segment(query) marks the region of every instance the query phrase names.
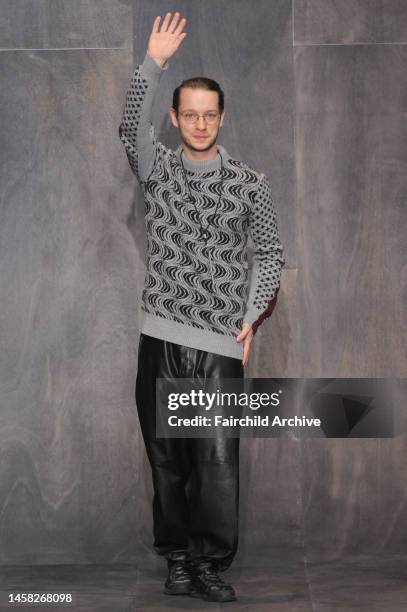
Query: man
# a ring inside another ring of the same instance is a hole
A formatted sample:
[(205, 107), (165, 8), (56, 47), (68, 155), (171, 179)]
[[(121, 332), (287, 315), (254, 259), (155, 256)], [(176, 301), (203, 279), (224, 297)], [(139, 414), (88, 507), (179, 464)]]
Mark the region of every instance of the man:
[[(201, 77), (186, 80), (175, 90), (170, 114), (172, 123), (179, 131), (182, 143), (175, 152), (158, 142), (150, 118), (160, 78), (168, 67), (168, 61), (184, 40), (186, 19), (177, 14), (167, 13), (160, 27), (161, 17), (155, 18), (144, 61), (134, 72), (127, 95), (122, 122), (119, 131), (130, 165), (140, 184), (144, 195), (147, 242), (146, 276), (142, 300), (143, 319), (139, 346), (136, 391), (137, 409), (147, 453), (151, 465), (154, 489), (153, 512), (155, 550), (168, 560), (168, 575), (164, 588), (166, 594), (188, 594), (209, 601), (231, 601), (237, 599), (233, 587), (222, 580), (218, 572), (229, 568), (236, 552), (238, 539), (239, 439), (219, 436), (215, 439), (156, 438), (155, 378), (242, 378), (253, 336), (263, 320), (271, 314), (275, 304), (284, 262), (268, 178), (229, 156), (224, 147), (217, 145), (218, 132), (224, 121), (224, 94), (215, 81)], [(249, 231), (254, 245), (254, 261), (249, 288), (246, 246)]]

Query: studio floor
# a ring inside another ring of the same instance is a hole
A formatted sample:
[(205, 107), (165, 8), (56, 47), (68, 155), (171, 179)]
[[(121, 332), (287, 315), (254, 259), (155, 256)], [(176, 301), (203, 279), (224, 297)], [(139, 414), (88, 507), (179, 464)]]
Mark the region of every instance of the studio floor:
[[(365, 610), (387, 612), (405, 611), (407, 607), (407, 557), (344, 558), (336, 561), (313, 562), (273, 559), (268, 563), (246, 566), (236, 565), (222, 575), (224, 579), (232, 583), (238, 596), (238, 601), (222, 604), (210, 603), (186, 596), (166, 596), (161, 592), (166, 575), (165, 565), (149, 571), (129, 565), (2, 566), (0, 587), (1, 601), (0, 610), (24, 609), (47, 610), (71, 610), (75, 612), (115, 612), (179, 610), (208, 610), (229, 609), (248, 612), (320, 612)], [(73, 593), (73, 602), (70, 606), (12, 605), (8, 603), (10, 593), (48, 592)]]

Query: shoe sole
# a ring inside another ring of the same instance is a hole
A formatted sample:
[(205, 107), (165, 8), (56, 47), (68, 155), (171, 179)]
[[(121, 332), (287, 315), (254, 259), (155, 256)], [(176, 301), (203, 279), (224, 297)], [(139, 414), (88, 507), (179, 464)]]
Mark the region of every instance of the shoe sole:
[(216, 602), (221, 603), (231, 601), (236, 601), (237, 597), (233, 595), (226, 595), (222, 597), (212, 597), (208, 595), (206, 595), (197, 591), (192, 591), (192, 589), (189, 593), (189, 596), (197, 598), (200, 598), (205, 601), (212, 602)]
[(178, 587), (174, 588), (176, 589), (172, 589), (165, 587), (164, 589), (164, 593), (168, 595), (189, 595), (190, 593), (190, 587), (188, 586), (182, 586)]

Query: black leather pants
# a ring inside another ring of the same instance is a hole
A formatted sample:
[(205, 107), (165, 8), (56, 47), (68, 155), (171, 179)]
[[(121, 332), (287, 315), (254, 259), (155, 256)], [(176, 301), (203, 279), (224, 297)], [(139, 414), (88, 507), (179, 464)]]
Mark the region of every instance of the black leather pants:
[(154, 545), (156, 551), (170, 560), (188, 554), (195, 559), (216, 561), (221, 571), (229, 567), (237, 550), (238, 538), (239, 456), (239, 439), (222, 437), (212, 438), (156, 438), (155, 431), (155, 378), (244, 378), (241, 360), (183, 346), (141, 334), (140, 338), (136, 387), (136, 398), (138, 414), (147, 454), (152, 470), (154, 493), (153, 503)]

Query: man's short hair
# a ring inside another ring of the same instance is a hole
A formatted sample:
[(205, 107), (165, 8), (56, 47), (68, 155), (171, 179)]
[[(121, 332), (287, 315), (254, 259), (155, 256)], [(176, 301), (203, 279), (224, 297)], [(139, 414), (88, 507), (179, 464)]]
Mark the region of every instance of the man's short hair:
[(173, 94), (173, 103), (172, 105), (178, 115), (180, 95), (181, 88), (204, 89), (210, 91), (216, 91), (218, 94), (218, 104), (220, 113), (224, 112), (224, 93), (221, 88), (219, 84), (214, 80), (209, 78), (203, 77), (195, 77), (184, 80), (174, 91)]

